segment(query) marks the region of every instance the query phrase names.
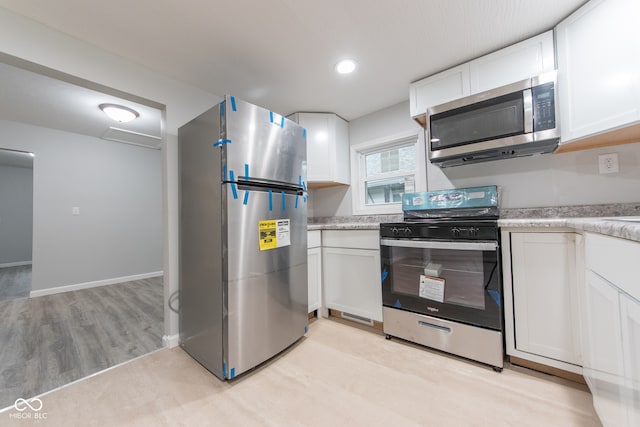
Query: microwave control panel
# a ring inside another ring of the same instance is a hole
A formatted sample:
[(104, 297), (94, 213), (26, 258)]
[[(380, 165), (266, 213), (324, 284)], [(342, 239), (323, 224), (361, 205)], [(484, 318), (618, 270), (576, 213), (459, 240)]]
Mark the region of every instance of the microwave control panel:
[(534, 122), (533, 126), (535, 131), (539, 131), (553, 129), (556, 127), (555, 104), (554, 83), (546, 83), (532, 88), (533, 108)]

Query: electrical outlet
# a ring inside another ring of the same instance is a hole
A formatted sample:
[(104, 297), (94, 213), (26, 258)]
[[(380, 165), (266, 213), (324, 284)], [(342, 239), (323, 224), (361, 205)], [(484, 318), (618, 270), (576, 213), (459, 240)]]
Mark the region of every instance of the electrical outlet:
[(610, 153), (608, 154), (599, 155), (598, 157), (599, 173), (602, 174), (616, 173), (619, 172), (618, 153)]

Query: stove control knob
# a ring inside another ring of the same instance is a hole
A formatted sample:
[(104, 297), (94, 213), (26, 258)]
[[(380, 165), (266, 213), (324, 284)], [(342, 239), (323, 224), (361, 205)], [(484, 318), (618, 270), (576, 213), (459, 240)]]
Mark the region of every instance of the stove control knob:
[(399, 229), (395, 227), (394, 226), (391, 230), (391, 231), (395, 236), (399, 235)]
[(411, 229), (408, 227), (407, 227), (403, 230), (405, 235), (406, 236), (410, 236), (412, 233)]
[(479, 229), (475, 227), (471, 227), (470, 229), (469, 227), (469, 236), (472, 237), (477, 237)]
[(452, 232), (453, 237), (459, 237), (460, 235), (460, 229), (459, 229), (455, 227), (451, 229), (451, 234)]

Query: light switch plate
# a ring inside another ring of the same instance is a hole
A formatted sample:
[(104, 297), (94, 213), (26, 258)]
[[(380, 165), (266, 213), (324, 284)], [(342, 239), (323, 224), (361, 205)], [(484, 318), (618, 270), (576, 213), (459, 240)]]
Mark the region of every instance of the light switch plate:
[(599, 155), (598, 158), (599, 173), (602, 174), (616, 173), (619, 172), (618, 153), (610, 153), (608, 154)]
[(78, 215), (80, 214), (80, 210), (79, 207), (72, 207), (72, 215)]

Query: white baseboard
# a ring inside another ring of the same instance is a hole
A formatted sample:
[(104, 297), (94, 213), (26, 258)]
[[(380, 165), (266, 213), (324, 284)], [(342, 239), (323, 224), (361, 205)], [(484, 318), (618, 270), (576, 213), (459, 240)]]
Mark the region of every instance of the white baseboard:
[(31, 298), (54, 294), (85, 289), (102, 286), (149, 278), (161, 276), (164, 274), (162, 270), (161, 271), (153, 272), (135, 275), (114, 278), (96, 281), (63, 286), (31, 291), (30, 296)]
[(31, 265), (32, 263), (32, 261), (23, 261), (21, 262), (16, 262), (0, 264), (0, 268), (16, 267), (17, 266)]
[(164, 335), (162, 339), (163, 345), (163, 346), (167, 348), (173, 348), (179, 345), (179, 334), (175, 334), (170, 336)]

